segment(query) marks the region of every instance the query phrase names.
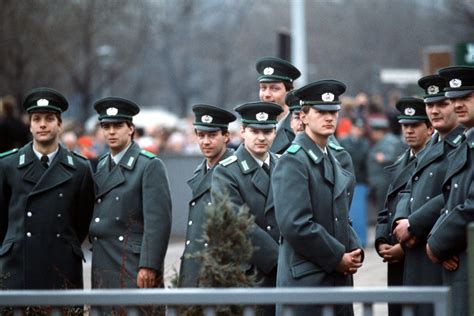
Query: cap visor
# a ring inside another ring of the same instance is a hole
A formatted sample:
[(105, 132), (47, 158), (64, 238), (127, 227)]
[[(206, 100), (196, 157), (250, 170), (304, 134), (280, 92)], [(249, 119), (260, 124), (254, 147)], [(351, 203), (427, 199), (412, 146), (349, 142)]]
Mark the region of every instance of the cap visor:
[(276, 125), (274, 124), (247, 124), (247, 126), (255, 129), (272, 129), (276, 127)]
[(403, 124), (414, 124), (416, 123), (428, 121), (428, 118), (424, 119), (400, 119), (399, 118), (398, 123)]
[(447, 97), (443, 95), (444, 96), (438, 96), (428, 97), (424, 98), (424, 102), (427, 103), (434, 103), (442, 101), (447, 99)]
[(325, 105), (321, 104), (317, 104), (312, 106), (314, 108), (321, 111), (339, 111), (341, 108), (342, 107), (338, 104)]
[(128, 121), (131, 122), (131, 121), (132, 120), (121, 117), (111, 118), (112, 117), (108, 117), (100, 119), (99, 118), (99, 122), (104, 123), (122, 122)]
[(206, 126), (198, 125), (194, 125), (194, 128), (199, 131), (210, 132), (218, 131), (222, 129), (223, 128), (212, 126)]
[(460, 90), (454, 91), (455, 90), (451, 91), (446, 91), (444, 96), (450, 99), (457, 98), (461, 98), (466, 96), (474, 92), (474, 90)]

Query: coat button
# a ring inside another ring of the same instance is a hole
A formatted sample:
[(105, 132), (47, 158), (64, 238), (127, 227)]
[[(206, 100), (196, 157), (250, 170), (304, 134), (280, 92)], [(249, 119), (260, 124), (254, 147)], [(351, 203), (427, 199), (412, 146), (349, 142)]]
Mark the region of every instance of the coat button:
[(445, 213), (446, 214), (448, 214), (448, 210), (446, 208)]
[(447, 185), (446, 188), (448, 190), (450, 190), (451, 186), (450, 188), (450, 185)]
[(31, 211), (28, 211), (27, 214), (28, 217), (32, 217), (32, 215), (33, 215)]
[(455, 190), (456, 189), (458, 188), (458, 184), (456, 182), (454, 185)]
[(94, 236), (93, 238), (96, 242), (98, 240), (97, 236)]
[(413, 202), (414, 198), (412, 198), (414, 197), (410, 198), (410, 202)]
[(426, 200), (429, 200), (431, 198), (428, 196), (427, 195)]
[(97, 217), (93, 220), (97, 223), (101, 222), (100, 221), (100, 218), (98, 217)]
[(430, 171), (429, 176), (432, 177), (433, 175), (432, 171), (431, 173)]
[(123, 236), (119, 236), (118, 239), (119, 241), (123, 241), (124, 239), (124, 237)]
[(350, 196), (351, 194), (351, 192), (348, 192), (347, 195)]
[(271, 231), (272, 228), (269, 224), (266, 228), (267, 231)]
[(207, 205), (212, 205), (212, 202), (208, 202)]
[(114, 200), (119, 201), (120, 198), (118, 196), (114, 198), (116, 199)]
[(59, 197), (62, 198), (63, 197), (63, 193), (59, 193)]
[(420, 178), (417, 176), (413, 179), (416, 181)]
[(387, 234), (391, 237), (392, 235), (392, 233)]
[(27, 232), (26, 235), (27, 237), (31, 237), (32, 236), (31, 232)]
[(98, 200), (97, 198), (97, 203), (99, 203), (99, 205), (102, 201), (102, 199), (100, 197)]
[(120, 218), (118, 217), (114, 218), (118, 221)]
[(62, 216), (61, 212), (60, 214), (59, 212), (57, 215), (58, 218), (61, 218)]
[(204, 244), (204, 247), (208, 247), (208, 243), (206, 241)]
[(392, 213), (390, 212), (387, 214), (390, 216), (392, 216)]
[(191, 204), (191, 206), (195, 206), (196, 203), (193, 201)]
[(188, 223), (188, 226), (191, 226), (193, 222), (192, 221), (191, 219)]
[(59, 238), (61, 237), (61, 234), (57, 233), (59, 234), (56, 234), (56, 237)]
[(336, 216), (335, 219), (336, 223), (338, 220), (338, 218)]
[(189, 245), (190, 244), (190, 240), (187, 240), (186, 243), (186, 245)]

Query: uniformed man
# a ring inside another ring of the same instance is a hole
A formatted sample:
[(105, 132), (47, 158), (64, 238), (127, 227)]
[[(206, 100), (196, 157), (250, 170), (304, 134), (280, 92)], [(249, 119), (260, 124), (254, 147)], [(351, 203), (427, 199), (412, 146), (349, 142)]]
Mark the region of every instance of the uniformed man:
[(282, 154), (288, 148), (295, 137), (295, 133), (291, 126), (292, 117), (285, 99), (288, 92), (294, 89), (294, 80), (300, 77), (301, 73), (297, 68), (290, 63), (282, 59), (274, 57), (261, 57), (256, 64), (256, 69), (259, 75), (258, 79), (259, 85), (259, 97), (261, 101), (275, 103), (282, 108), (282, 112), (277, 118), (277, 130), (275, 139), (270, 150), (275, 153)]
[(469, 315), (468, 304), (468, 262), (466, 236), (468, 224), (474, 221), (474, 187), (473, 183), (474, 171), (474, 67), (450, 67), (442, 69), (438, 72), (450, 84), (445, 90), (445, 95), (453, 105), (459, 122), (465, 126), (466, 130), (464, 134), (465, 140), (448, 158), (449, 162), (442, 188), (445, 205), (439, 218), (432, 229), (427, 242), (426, 251), (428, 256), (433, 263), (441, 263), (443, 267), (443, 285), (451, 286), (451, 314), (463, 316)]
[(93, 217), (90, 226), (90, 236), (92, 243), (92, 288), (154, 288), (163, 286), (163, 266), (171, 229), (171, 203), (167, 173), (162, 161), (153, 154), (142, 149), (132, 140), (135, 129), (132, 119), (139, 111), (139, 107), (131, 101), (122, 98), (108, 97), (95, 102), (94, 107), (97, 112), (103, 134), (110, 151), (100, 159), (94, 179), (96, 186), (96, 197)]
[[(270, 183), (270, 178), (277, 162), (277, 155), (269, 151), (276, 134), (275, 128), (277, 121), (277, 117), (282, 111), (281, 107), (276, 104), (268, 102), (251, 102), (239, 106), (234, 110), (241, 115), (242, 125), (239, 132), (243, 140), (243, 144), (236, 150), (235, 154), (220, 162), (213, 173), (212, 187), (213, 191), (229, 195), (229, 201), (237, 208), (246, 205), (255, 219), (255, 225), (250, 234), (250, 239), (255, 249), (251, 259), (246, 267), (246, 273), (255, 274), (260, 286), (265, 287), (275, 287), (277, 265), (279, 230), (275, 219), (272, 189)], [(274, 315), (274, 307), (265, 307), (265, 315)]]
[[(403, 269), (404, 253), (403, 249), (396, 239), (392, 234), (391, 225), (398, 200), (398, 194), (405, 186), (415, 168), (416, 158), (421, 156), (428, 143), (431, 139), (433, 129), (426, 113), (424, 100), (412, 97), (406, 97), (401, 99), (396, 103), (396, 107), (401, 114), (398, 116), (402, 129), (402, 133), (405, 140), (409, 147), (401, 157), (392, 165), (385, 167), (391, 181), (387, 194), (384, 209), (380, 210), (378, 214), (375, 237), (375, 248), (377, 252), (383, 259), (383, 261), (388, 263), (387, 272), (387, 286), (401, 286), (403, 283)], [(401, 315), (401, 306), (392, 304), (389, 304), (389, 316)], [(441, 89), (436, 95), (428, 95), (429, 99), (444, 97), (444, 93)]]
[[(360, 242), (350, 223), (349, 216), (350, 197), (354, 178), (350, 172), (342, 168), (340, 163), (336, 160), (332, 151), (328, 149), (328, 138), (335, 132), (340, 104), (339, 97), (346, 89), (344, 84), (335, 80), (324, 80), (311, 83), (299, 89), (294, 93), (302, 102), (301, 118), (305, 126), (305, 131), (297, 135), (293, 144), (279, 160), (272, 178), (276, 218), (282, 234), (278, 261), (277, 287), (352, 286), (352, 275), (362, 266), (363, 254)], [(314, 306), (297, 306), (293, 312), (297, 315), (321, 315), (321, 308)], [(351, 305), (336, 307), (336, 315), (353, 315), (353, 310)]]
[(207, 245), (206, 241), (203, 241), (203, 226), (206, 219), (205, 214), (206, 208), (211, 202), (211, 184), (213, 171), (218, 162), (227, 158), (233, 154), (233, 150), (226, 147), (229, 140), (228, 124), (236, 119), (233, 114), (225, 110), (211, 105), (199, 104), (192, 107), (195, 116), (194, 127), (200, 149), (205, 158), (197, 167), (191, 179), (187, 181), (192, 191), (192, 196), (189, 206), (188, 222), (187, 227), (185, 247), (182, 258), (179, 276), (179, 287), (199, 287), (199, 274), (201, 266), (201, 262), (197, 259), (191, 256), (204, 249)]
[(285, 98), (285, 103), (288, 105), (290, 114), (291, 116), (291, 120), (290, 125), (295, 135), (304, 131), (304, 126), (302, 123), (300, 116), (301, 109), (300, 100), (296, 98), (294, 94), (295, 90), (291, 90), (293, 91), (288, 92)]
[(89, 221), (92, 215), (94, 200), (94, 191), (91, 168), (87, 159), (67, 149), (59, 143), (59, 135), (62, 129), (61, 113), (67, 110), (68, 102), (62, 94), (50, 88), (38, 88), (28, 92), (23, 102), (23, 106), (29, 116), (30, 126), (33, 141), (18, 149), (14, 149), (0, 155), (0, 275), (2, 279), (2, 287), (6, 289), (83, 289), (82, 262), (84, 258), (81, 245), (87, 234)]
[[(424, 153), (417, 162), (416, 167), (405, 188), (399, 193), (400, 197), (396, 209), (392, 225), (394, 234), (401, 244), (405, 245), (404, 275), (403, 280), (403, 285), (420, 286), (441, 285), (441, 267), (430, 262), (425, 252), (427, 236), (437, 219), (444, 204), (442, 193), (442, 185), (448, 164), (448, 154), (460, 144), (464, 127), (458, 123), (457, 116), (454, 110), (454, 106), (447, 98), (425, 98), (426, 111), (433, 126), (437, 132)], [(443, 86), (432, 81), (431, 77), (419, 79), (419, 86), (425, 89), (428, 94), (432, 91), (441, 91)], [(433, 306), (422, 304), (416, 307), (416, 315), (433, 315)]]

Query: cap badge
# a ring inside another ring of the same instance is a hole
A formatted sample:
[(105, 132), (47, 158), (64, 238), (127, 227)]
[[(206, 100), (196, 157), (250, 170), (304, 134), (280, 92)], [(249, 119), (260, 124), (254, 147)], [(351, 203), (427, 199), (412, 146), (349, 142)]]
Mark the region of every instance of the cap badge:
[(204, 123), (207, 123), (208, 124), (212, 122), (213, 121), (213, 117), (209, 115), (204, 115), (201, 117), (201, 121)]
[(461, 87), (462, 83), (463, 82), (459, 79), (451, 79), (449, 83), (451, 88), (457, 88)]
[(334, 94), (327, 92), (328, 93), (323, 93), (322, 96), (322, 100), (325, 102), (330, 102), (334, 101), (334, 97), (335, 98)]
[(416, 112), (414, 108), (411, 108), (409, 107), (404, 110), (404, 114), (408, 116), (411, 116), (415, 115)]
[(266, 67), (265, 69), (264, 67), (263, 74), (266, 75), (273, 75), (274, 71), (274, 68), (270, 67)]
[(37, 106), (47, 106), (49, 105), (49, 101), (46, 99), (39, 99), (37, 102)]
[(108, 109), (107, 107), (106, 114), (110, 116), (114, 116), (118, 114), (118, 109), (114, 107), (109, 107)]
[(439, 93), (439, 87), (434, 85), (430, 85), (429, 87), (428, 85), (427, 92), (429, 95), (433, 95)]
[(268, 118), (268, 114), (264, 112), (260, 112), (256, 114), (256, 117), (257, 121), (266, 121)]

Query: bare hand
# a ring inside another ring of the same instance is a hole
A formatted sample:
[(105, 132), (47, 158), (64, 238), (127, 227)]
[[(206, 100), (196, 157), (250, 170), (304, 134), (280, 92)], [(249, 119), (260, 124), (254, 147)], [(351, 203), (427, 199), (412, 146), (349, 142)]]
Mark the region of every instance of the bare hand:
[(407, 240), (405, 241), (405, 245), (409, 248), (414, 248), (416, 246), (417, 242), (416, 236), (412, 236)]
[(156, 281), (156, 272), (154, 269), (146, 268), (140, 268), (137, 275), (137, 287), (140, 288), (153, 288), (157, 286)]
[(458, 256), (454, 256), (442, 262), (442, 264), (443, 268), (449, 271), (454, 271), (458, 268), (459, 264), (459, 260)]
[(435, 263), (439, 263), (440, 261), (433, 253), (428, 243), (426, 245), (426, 251), (427, 255), (431, 262)]
[(385, 244), (389, 247), (385, 247), (381, 252), (380, 250), (380, 254), (383, 258), (383, 261), (386, 262), (393, 263), (400, 262), (404, 257), (404, 253), (403, 249), (400, 244), (393, 245)]
[(379, 164), (383, 164), (385, 160), (385, 157), (383, 153), (381, 152), (377, 152), (375, 155), (375, 159)]
[(393, 232), (399, 242), (399, 243), (403, 243), (407, 240), (408, 240), (410, 236), (410, 232), (408, 230), (409, 224), (408, 219), (401, 219), (397, 221), (396, 222), (396, 226)]
[(344, 254), (341, 260), (338, 264), (336, 268), (336, 271), (345, 275), (352, 274), (356, 273), (358, 268), (362, 267), (362, 251), (361, 249), (357, 249), (353, 251), (348, 253)]

